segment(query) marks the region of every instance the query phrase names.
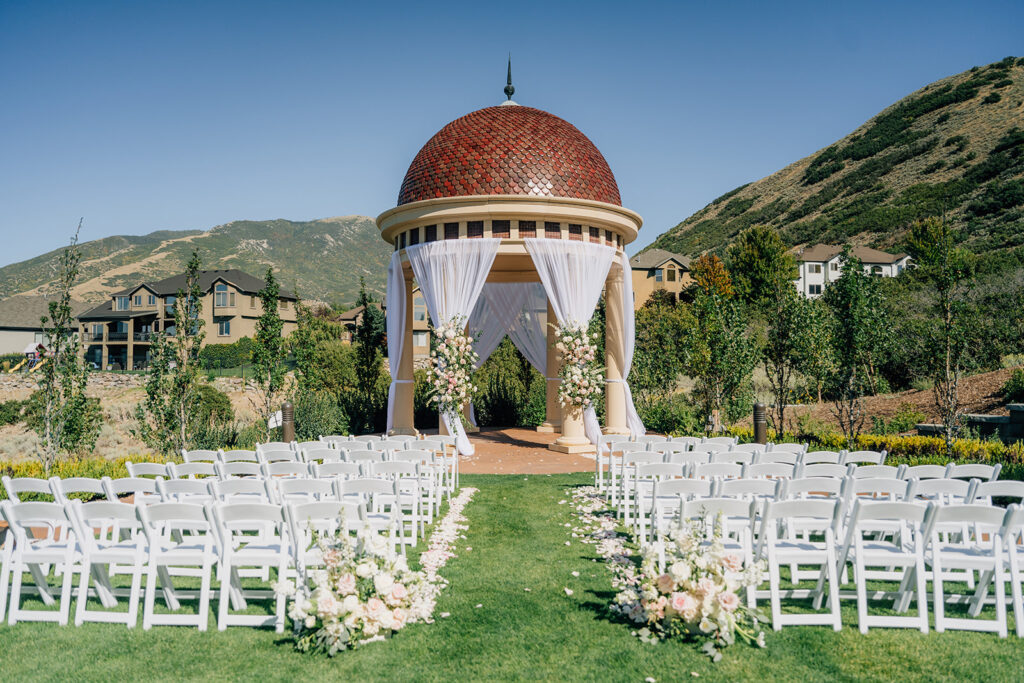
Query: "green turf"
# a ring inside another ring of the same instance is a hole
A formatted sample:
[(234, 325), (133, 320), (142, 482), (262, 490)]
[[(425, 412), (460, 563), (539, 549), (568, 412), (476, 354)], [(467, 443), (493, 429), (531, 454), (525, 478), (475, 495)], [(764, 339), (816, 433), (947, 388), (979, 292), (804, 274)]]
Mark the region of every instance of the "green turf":
[(1024, 679), (1024, 641), (1012, 636), (1003, 640), (992, 634), (954, 632), (923, 635), (913, 630), (879, 629), (862, 636), (856, 628), (853, 602), (843, 604), (845, 629), (838, 634), (824, 627), (787, 627), (780, 633), (769, 632), (767, 650), (738, 645), (726, 649), (724, 661), (714, 665), (691, 643), (644, 644), (630, 634), (629, 626), (609, 620), (604, 608), (611, 595), (608, 571), (593, 561), (593, 546), (565, 545), (572, 516), (567, 488), (593, 479), (584, 475), (464, 475), (461, 482), (480, 490), (466, 510), (470, 529), (443, 573), (451, 582), (436, 611), (451, 613), (433, 625), (413, 625), (387, 643), (376, 643), (331, 659), (294, 652), (287, 637), (269, 631), (238, 627), (218, 633), (213, 613), (206, 634), (187, 627), (156, 627), (148, 632), (115, 625), (88, 624), (80, 628), (31, 623), (0, 627), (0, 680), (98, 680), (263, 679), (452, 680), (509, 679), (662, 681), (690, 679), (692, 672), (714, 680), (954, 680), (1007, 681)]

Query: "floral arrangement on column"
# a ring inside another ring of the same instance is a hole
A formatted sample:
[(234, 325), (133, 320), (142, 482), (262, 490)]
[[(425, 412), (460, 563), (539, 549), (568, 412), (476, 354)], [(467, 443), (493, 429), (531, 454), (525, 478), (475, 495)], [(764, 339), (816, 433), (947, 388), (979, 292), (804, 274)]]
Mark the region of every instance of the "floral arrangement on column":
[(560, 354), (562, 361), (560, 372), (559, 401), (565, 407), (571, 410), (582, 409), (593, 402), (596, 397), (602, 392), (604, 384), (603, 368), (596, 362), (597, 354), (596, 340), (597, 334), (590, 335), (584, 327), (558, 325), (556, 329), (556, 349)]
[(672, 638), (693, 638), (703, 642), (702, 650), (715, 661), (721, 660), (721, 649), (739, 640), (765, 648), (764, 632), (759, 627), (764, 618), (744, 603), (740, 593), (755, 589), (763, 580), (763, 563), (747, 561), (736, 551), (726, 548), (718, 523), (708, 538), (702, 521), (695, 520), (673, 528), (663, 548), (653, 544), (644, 549), (639, 573), (624, 572), (613, 582), (620, 591), (611, 605), (612, 610), (642, 627), (636, 634), (642, 639), (651, 642)]
[(431, 352), (431, 393), (430, 400), (436, 404), (440, 413), (447, 414), (454, 424), (456, 419), (466, 421), (461, 408), (478, 393), (478, 387), (473, 384), (473, 371), (479, 356), (473, 348), (473, 337), (465, 332), (465, 319), (456, 318), (432, 330), (435, 338), (434, 348)]

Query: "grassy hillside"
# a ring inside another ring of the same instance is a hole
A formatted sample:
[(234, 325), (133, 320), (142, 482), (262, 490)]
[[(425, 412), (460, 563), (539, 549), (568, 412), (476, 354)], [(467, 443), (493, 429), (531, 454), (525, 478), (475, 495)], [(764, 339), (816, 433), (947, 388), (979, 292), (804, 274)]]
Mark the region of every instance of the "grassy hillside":
[[(204, 268), (238, 268), (259, 277), (272, 265), (285, 288), (296, 288), (304, 298), (347, 303), (356, 299), (360, 276), (364, 276), (369, 288), (378, 293), (383, 292), (387, 261), (392, 251), (381, 238), (373, 220), (362, 215), (301, 222), (284, 220), (258, 221), (236, 221), (204, 231), (161, 231), (142, 236), (115, 236), (83, 243), (82, 274), (72, 296), (87, 301), (100, 301), (112, 292), (145, 280), (159, 279), (181, 272), (192, 250), (198, 249)], [(31, 259), (0, 268), (0, 298), (22, 293), (42, 293), (53, 279), (52, 266), (59, 251), (53, 251)]]
[(787, 243), (850, 242), (884, 248), (900, 247), (908, 222), (922, 216), (943, 214), (963, 229), (968, 247), (980, 252), (1024, 245), (1024, 58), (1011, 58), (937, 81), (900, 100), (836, 143), (767, 177), (728, 192), (659, 237), (651, 246), (691, 255), (722, 248), (742, 230), (758, 222), (778, 227)]

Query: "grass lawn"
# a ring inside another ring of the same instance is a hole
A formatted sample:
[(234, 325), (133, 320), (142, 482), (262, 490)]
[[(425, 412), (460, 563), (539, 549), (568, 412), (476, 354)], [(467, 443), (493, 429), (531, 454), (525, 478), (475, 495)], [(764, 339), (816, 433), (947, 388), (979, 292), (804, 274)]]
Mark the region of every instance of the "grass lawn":
[(31, 623), (0, 627), (0, 674), (3, 680), (241, 679), (348, 678), (379, 680), (508, 679), (668, 681), (690, 679), (692, 672), (716, 680), (956, 680), (1007, 681), (1024, 679), (1024, 641), (1012, 635), (1003, 641), (993, 634), (955, 632), (922, 634), (910, 630), (876, 629), (864, 637), (856, 628), (854, 603), (844, 600), (844, 630), (838, 634), (825, 627), (787, 627), (780, 633), (768, 632), (764, 651), (739, 644), (727, 649), (723, 661), (713, 665), (692, 643), (643, 644), (624, 625), (608, 620), (604, 608), (611, 596), (608, 570), (592, 560), (593, 547), (577, 543), (567, 546), (571, 507), (557, 502), (568, 498), (567, 487), (592, 482), (592, 474), (571, 475), (464, 475), (461, 482), (480, 490), (466, 510), (470, 529), (443, 573), (452, 584), (441, 596), (437, 612), (451, 614), (432, 625), (413, 625), (387, 643), (376, 643), (331, 659), (294, 652), (286, 635), (240, 627), (217, 633), (213, 613), (207, 634), (185, 627), (155, 627), (150, 632), (113, 625), (87, 624), (80, 628)]

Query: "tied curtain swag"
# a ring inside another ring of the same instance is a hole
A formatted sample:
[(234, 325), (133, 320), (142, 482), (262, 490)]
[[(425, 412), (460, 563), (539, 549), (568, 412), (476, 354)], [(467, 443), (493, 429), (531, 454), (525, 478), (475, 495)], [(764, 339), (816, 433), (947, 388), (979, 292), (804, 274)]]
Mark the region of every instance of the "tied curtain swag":
[[(474, 349), (480, 356), (476, 364), (477, 369), (492, 355), (506, 335), (529, 362), (544, 376), (546, 369), (546, 299), (543, 287), (540, 283), (486, 283), (470, 318), (468, 326), (471, 334), (475, 336)], [(475, 409), (471, 402), (469, 422), (476, 427)]]
[[(499, 238), (480, 238), (476, 239), (436, 241), (407, 247), (405, 251), (424, 299), (433, 327), (440, 327), (458, 318), (468, 322), (490, 271), (500, 243)], [(461, 455), (472, 455), (474, 449), (466, 434), (459, 416), (442, 413), (441, 417), (449, 433), (455, 436), (457, 449)], [(389, 335), (389, 352), (391, 343)]]

